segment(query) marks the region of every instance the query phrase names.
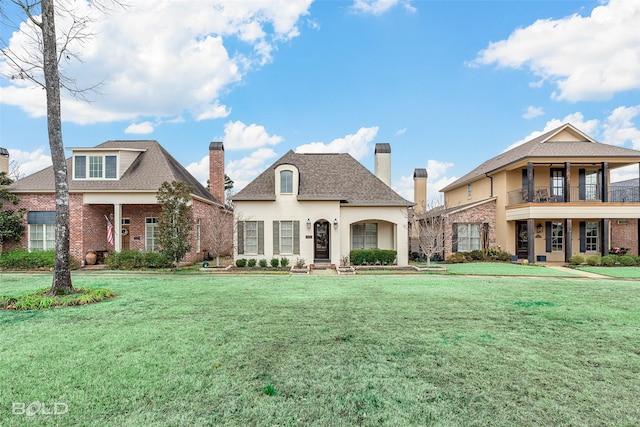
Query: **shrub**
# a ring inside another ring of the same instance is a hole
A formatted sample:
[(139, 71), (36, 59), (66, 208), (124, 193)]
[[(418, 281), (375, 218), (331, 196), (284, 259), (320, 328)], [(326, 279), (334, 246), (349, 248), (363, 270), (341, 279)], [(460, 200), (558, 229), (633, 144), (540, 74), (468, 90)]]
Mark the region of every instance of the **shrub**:
[(569, 258), (569, 264), (574, 266), (579, 265), (580, 265), (585, 262), (583, 261), (585, 260), (583, 256), (577, 255), (575, 255)]
[(487, 257), (491, 260), (500, 261), (506, 262), (511, 260), (512, 256), (512, 254), (499, 248), (490, 248), (487, 253)]
[(278, 258), (272, 258), (270, 262), (271, 266), (275, 268), (279, 266), (279, 262), (280, 262)]
[(280, 260), (280, 266), (284, 268), (285, 267), (287, 267), (289, 263), (289, 259), (284, 257), (283, 256)]
[(301, 269), (305, 267), (305, 260), (302, 258), (296, 258), (295, 262), (294, 263), (294, 268), (299, 269)]
[(397, 256), (397, 251), (393, 250), (373, 249), (357, 249), (351, 251), (349, 257), (350, 262), (355, 265), (361, 265), (365, 263), (370, 264), (394, 264)]
[(267, 267), (267, 260), (265, 259), (260, 259), (258, 263), (260, 267), (264, 268)]
[(615, 255), (606, 255), (601, 258), (601, 265), (606, 266), (613, 266), (617, 263), (618, 259), (619, 258)]
[(252, 258), (248, 260), (247, 265), (249, 267), (255, 267), (257, 263), (257, 260)]
[(636, 263), (636, 258), (634, 255), (630, 254), (626, 254), (619, 257), (619, 263), (623, 266), (634, 266)]
[(455, 264), (458, 263), (462, 263), (466, 262), (466, 259), (464, 254), (460, 252), (459, 252), (452, 254), (447, 258), (447, 262)]
[(484, 255), (483, 251), (479, 250), (474, 250), (469, 253), (469, 254), (472, 260), (480, 261), (484, 259)]
[(5, 269), (31, 269), (54, 268), (55, 251), (53, 250), (28, 252), (21, 248), (17, 248), (11, 251), (0, 255), (0, 268)]
[(108, 255), (105, 262), (110, 269), (121, 270), (164, 268), (171, 268), (173, 265), (167, 256), (160, 252), (131, 250), (124, 250), (120, 252), (114, 252)]
[(247, 259), (243, 258), (241, 259), (237, 259), (235, 263), (237, 267), (241, 267), (241, 268), (246, 266), (247, 264)]
[(586, 262), (588, 265), (593, 266), (598, 266), (601, 264), (601, 260), (600, 256), (594, 255), (595, 256), (591, 256), (587, 257)]

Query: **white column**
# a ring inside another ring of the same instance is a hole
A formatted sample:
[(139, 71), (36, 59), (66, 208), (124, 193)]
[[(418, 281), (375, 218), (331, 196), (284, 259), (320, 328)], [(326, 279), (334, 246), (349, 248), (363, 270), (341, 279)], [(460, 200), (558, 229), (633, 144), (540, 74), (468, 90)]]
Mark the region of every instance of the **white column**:
[(114, 217), (113, 221), (114, 235), (114, 247), (116, 252), (120, 252), (122, 249), (122, 237), (121, 233), (122, 225), (122, 207), (119, 203), (114, 205)]

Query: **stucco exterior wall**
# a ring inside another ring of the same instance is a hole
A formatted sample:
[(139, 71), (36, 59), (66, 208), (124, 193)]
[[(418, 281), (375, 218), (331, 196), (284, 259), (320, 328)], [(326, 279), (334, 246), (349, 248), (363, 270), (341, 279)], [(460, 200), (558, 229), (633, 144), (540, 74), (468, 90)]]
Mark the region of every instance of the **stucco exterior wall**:
[(471, 197), (468, 196), (468, 191), (467, 184), (462, 185), (445, 193), (445, 202), (448, 208), (464, 205), (479, 201), (491, 197), (491, 180), (485, 177), (477, 180), (471, 183)]

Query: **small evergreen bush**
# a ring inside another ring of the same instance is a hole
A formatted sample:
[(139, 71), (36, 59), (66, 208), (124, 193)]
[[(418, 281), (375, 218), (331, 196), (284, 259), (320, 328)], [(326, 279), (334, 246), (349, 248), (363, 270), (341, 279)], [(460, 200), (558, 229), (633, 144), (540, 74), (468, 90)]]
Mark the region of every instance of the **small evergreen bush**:
[(586, 262), (588, 265), (593, 266), (598, 266), (601, 264), (601, 260), (600, 256), (594, 255), (595, 256), (591, 256), (587, 257)]
[(257, 263), (257, 260), (252, 258), (248, 260), (247, 265), (249, 267), (255, 267)]
[(247, 264), (247, 259), (243, 258), (241, 259), (239, 259), (235, 261), (236, 266), (241, 268), (246, 266)]
[(149, 269), (162, 268), (170, 268), (174, 266), (166, 255), (161, 252), (130, 250), (122, 250), (124, 251), (110, 253), (106, 258), (105, 263), (110, 269), (119, 270)]
[(469, 253), (469, 254), (472, 260), (480, 261), (484, 260), (484, 255), (483, 251), (479, 250), (474, 250)]
[(569, 258), (569, 264), (574, 266), (581, 265), (585, 260), (583, 256), (577, 255), (575, 255)]
[(272, 258), (270, 262), (271, 266), (275, 268), (279, 266), (280, 261), (279, 259), (274, 257), (275, 258)]
[(263, 268), (267, 267), (267, 260), (265, 259), (260, 259), (258, 263), (259, 266)]
[(636, 263), (636, 258), (634, 255), (630, 254), (626, 254), (619, 257), (619, 263), (623, 266), (634, 266)]
[(601, 258), (601, 265), (606, 266), (613, 266), (617, 263), (618, 259), (617, 255), (613, 255), (609, 254), (610, 255), (606, 255)]
[(288, 266), (289, 264), (289, 259), (284, 257), (283, 256), (280, 260), (280, 266), (283, 267), (283, 268)]
[(464, 254), (460, 252), (456, 253), (452, 254), (447, 258), (447, 262), (455, 264), (459, 263), (463, 263), (467, 261)]

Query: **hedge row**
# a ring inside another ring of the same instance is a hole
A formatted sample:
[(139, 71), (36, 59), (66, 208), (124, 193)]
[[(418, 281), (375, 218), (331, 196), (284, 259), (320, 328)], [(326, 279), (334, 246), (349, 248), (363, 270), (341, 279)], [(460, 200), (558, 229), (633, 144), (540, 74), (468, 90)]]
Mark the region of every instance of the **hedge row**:
[(110, 253), (106, 258), (105, 263), (110, 269), (119, 270), (147, 269), (160, 268), (169, 268), (173, 267), (171, 260), (161, 252), (130, 250), (122, 250), (124, 251)]
[(616, 255), (609, 254), (602, 257), (598, 255), (590, 256), (586, 258), (580, 255), (574, 255), (569, 260), (569, 264), (575, 266), (585, 264), (592, 266), (614, 266), (618, 265), (623, 266), (635, 266), (640, 265), (640, 256), (636, 256), (632, 254)]
[(386, 265), (394, 264), (397, 257), (397, 251), (393, 250), (373, 249), (358, 249), (350, 251), (350, 263), (354, 265), (362, 265), (364, 264), (373, 265), (377, 264)]

